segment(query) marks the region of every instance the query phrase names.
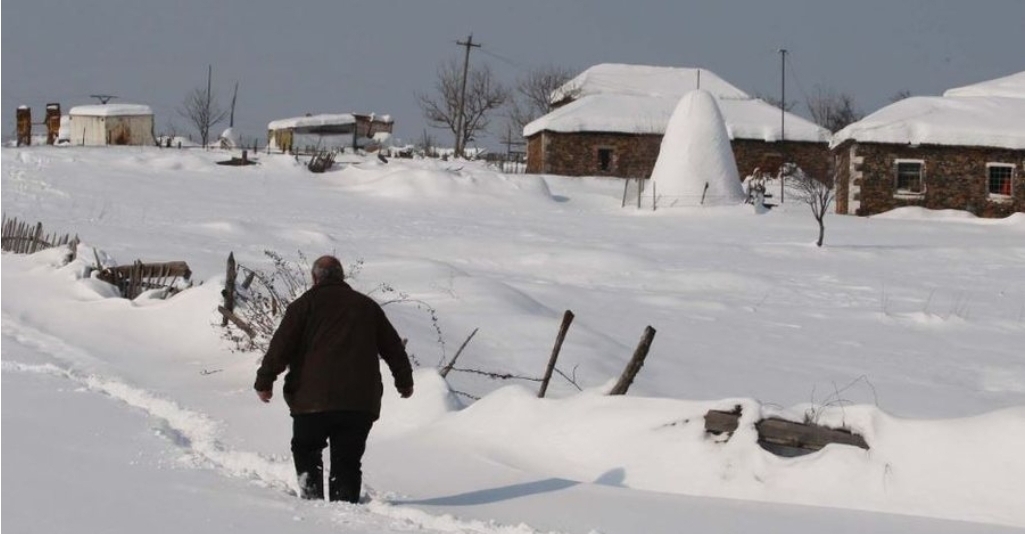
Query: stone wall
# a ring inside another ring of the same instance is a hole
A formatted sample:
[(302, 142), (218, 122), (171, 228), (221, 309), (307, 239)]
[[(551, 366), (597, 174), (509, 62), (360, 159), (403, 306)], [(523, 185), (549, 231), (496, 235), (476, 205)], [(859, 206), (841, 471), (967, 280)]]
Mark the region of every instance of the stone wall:
[[(857, 185), (860, 192), (858, 215), (871, 215), (904, 206), (919, 206), (931, 209), (959, 209), (969, 211), (983, 217), (1005, 217), (1017, 211), (1025, 211), (1025, 150), (994, 149), (981, 147), (961, 147), (882, 145), (878, 143), (855, 143), (849, 140), (833, 152), (848, 151), (855, 165), (849, 165), (839, 177), (837, 187), (851, 180), (851, 173), (861, 172), (861, 181)], [(924, 180), (926, 192), (919, 195), (900, 195), (896, 193), (895, 163), (897, 159), (920, 160), (925, 162)], [(988, 178), (986, 163), (998, 163), (1014, 165), (1011, 198), (990, 197), (987, 187)]]
[[(546, 131), (535, 135), (528, 139), (527, 152), (527, 172), (580, 176), (649, 177), (657, 160), (662, 138), (662, 134), (559, 133)], [(779, 165), (781, 154), (786, 154), (788, 160), (797, 162), (800, 167), (813, 176), (826, 176), (830, 169), (830, 153), (826, 143), (797, 142), (771, 143), (755, 140), (738, 139), (731, 142), (741, 180), (751, 174), (755, 168), (765, 168), (767, 164)], [(604, 148), (613, 150), (612, 166), (606, 172), (599, 168), (598, 150)]]
[[(662, 136), (657, 134), (637, 134), (579, 133), (565, 134), (546, 131), (531, 137), (528, 141), (527, 155), (528, 159), (527, 172), (576, 176), (649, 177), (652, 170), (659, 151)], [(598, 151), (602, 149), (610, 149), (612, 153), (611, 164), (607, 170), (602, 170), (599, 166)]]
[[(856, 189), (861, 184), (860, 178), (856, 180), (852, 175), (849, 144), (846, 144), (842, 147), (838, 147), (832, 151), (834, 164), (836, 170), (835, 193), (835, 212), (838, 214), (854, 214), (857, 208), (857, 203), (852, 204), (853, 196), (860, 198), (860, 194)], [(855, 189), (851, 189), (854, 184)]]
[(789, 141), (781, 143), (772, 143), (758, 140), (742, 139), (736, 139), (731, 142), (738, 169), (741, 178), (751, 175), (757, 167), (775, 174), (784, 154), (786, 161), (795, 162), (807, 175), (821, 179), (828, 176), (831, 171), (830, 161), (831, 157), (827, 142), (801, 142)]
[(544, 151), (543, 146), (547, 132), (543, 132), (527, 139), (526, 153), (527, 161), (526, 172), (532, 174), (542, 174), (546, 172), (544, 169)]
[[(905, 206), (919, 206), (931, 209), (949, 209), (966, 210), (983, 217), (1004, 217), (1013, 213), (1025, 211), (1025, 150), (1016, 150), (980, 147), (959, 147), (928, 145), (919, 146), (869, 143), (857, 143), (849, 141), (834, 149), (834, 154), (846, 161), (853, 160), (853, 164), (838, 164), (838, 190), (847, 189), (853, 184), (859, 192), (859, 198), (845, 198), (843, 207), (838, 196), (837, 212), (847, 212), (850, 204), (856, 201), (860, 204), (855, 213), (859, 215), (872, 215)], [(924, 160), (923, 180), (926, 191), (919, 195), (898, 195), (895, 190), (895, 163), (897, 159)], [(991, 197), (988, 193), (987, 163), (1014, 164), (1012, 179), (1012, 194), (1010, 198)], [(853, 181), (857, 172), (861, 173), (860, 183)]]

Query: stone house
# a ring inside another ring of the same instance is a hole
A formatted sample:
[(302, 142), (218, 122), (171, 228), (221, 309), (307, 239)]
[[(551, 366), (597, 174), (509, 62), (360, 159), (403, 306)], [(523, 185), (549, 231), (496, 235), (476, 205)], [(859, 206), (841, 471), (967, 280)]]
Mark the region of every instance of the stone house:
[(948, 91), (941, 97), (912, 97), (894, 103), (837, 132), (831, 144), (837, 174), (836, 211), (843, 214), (871, 215), (906, 206), (919, 206), (924, 208), (965, 210), (982, 217), (1002, 217), (1025, 210), (1025, 71), (1008, 77)]
[(390, 134), (393, 130), (394, 122), (390, 115), (342, 113), (343, 114), (308, 114), (304, 116), (273, 121), (268, 124), (268, 148), (290, 153), (295, 152), (303, 152), (307, 153), (319, 150), (338, 152), (350, 149), (363, 148), (374, 143), (375, 137), (379, 138), (381, 134)]
[(667, 123), (681, 96), (696, 88), (704, 89), (717, 98), (741, 177), (752, 174), (756, 168), (773, 172), (785, 158), (797, 162), (808, 174), (826, 176), (830, 171), (829, 142), (830, 132), (796, 115), (781, 112), (778, 108), (747, 94), (706, 69), (700, 69), (611, 64), (602, 64), (591, 67), (552, 93), (557, 108), (527, 125), (522, 133), (527, 140), (527, 172), (580, 176), (585, 175), (631, 177), (649, 177), (657, 158)]

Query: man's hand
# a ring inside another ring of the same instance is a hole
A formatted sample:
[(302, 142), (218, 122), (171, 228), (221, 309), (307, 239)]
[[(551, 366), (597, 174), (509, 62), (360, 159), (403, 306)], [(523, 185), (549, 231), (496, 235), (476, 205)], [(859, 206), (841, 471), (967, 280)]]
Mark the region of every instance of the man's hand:
[(413, 385), (405, 388), (398, 388), (398, 392), (402, 398), (408, 398), (412, 396), (414, 390)]
[(264, 391), (257, 391), (257, 395), (261, 401), (265, 403), (269, 403), (273, 395), (273, 390), (266, 390)]

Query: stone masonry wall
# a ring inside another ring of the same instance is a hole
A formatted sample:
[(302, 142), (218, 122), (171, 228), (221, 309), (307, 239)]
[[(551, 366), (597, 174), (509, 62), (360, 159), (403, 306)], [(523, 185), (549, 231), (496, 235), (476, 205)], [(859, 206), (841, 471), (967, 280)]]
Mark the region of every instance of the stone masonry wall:
[(772, 143), (758, 140), (736, 139), (731, 142), (741, 180), (752, 173), (757, 167), (765, 171), (767, 166), (776, 167), (769, 169), (774, 175), (784, 153), (787, 161), (795, 162), (806, 174), (820, 179), (828, 176), (831, 171), (830, 161), (831, 157), (827, 142), (797, 142), (789, 141), (781, 143)]
[[(861, 163), (849, 167), (862, 171), (858, 215), (872, 215), (903, 206), (920, 206), (930, 209), (951, 209), (966, 210), (983, 217), (1004, 217), (1013, 213), (1025, 211), (1025, 150), (1016, 150), (980, 147), (958, 147), (927, 145), (918, 146), (862, 143), (854, 145), (855, 158), (861, 158)], [(921, 195), (896, 195), (895, 190), (895, 163), (896, 159), (915, 159), (924, 161), (923, 181), (925, 185), (925, 193)], [(991, 198), (987, 189), (987, 163), (1014, 164), (1011, 199)], [(842, 165), (838, 189), (850, 181), (849, 170)], [(849, 152), (852, 145), (849, 141), (836, 148), (833, 153)]]
[(526, 172), (532, 174), (542, 174), (546, 172), (544, 169), (544, 152), (543, 145), (546, 133), (542, 132), (527, 139), (526, 153), (527, 163)]
[[(545, 132), (534, 137), (547, 145), (540, 149), (544, 151), (542, 169), (538, 172), (571, 176), (588, 176), (649, 177), (652, 170), (659, 151), (662, 136), (653, 134), (640, 134), (636, 135), (597, 133), (583, 133), (565, 134)], [(612, 156), (610, 168), (604, 171), (599, 168), (598, 149), (612, 149)], [(530, 161), (533, 154), (528, 143), (528, 172), (533, 172)]]
[(848, 214), (851, 199), (850, 196), (851, 177), (850, 164), (850, 154), (849, 145), (845, 144), (843, 147), (839, 147), (833, 150), (834, 166), (836, 170), (835, 189), (835, 213), (840, 214)]
[[(570, 176), (592, 176), (649, 177), (657, 160), (662, 138), (662, 134), (639, 134), (635, 135), (602, 133), (564, 133), (544, 132), (528, 138), (527, 157), (527, 172), (556, 174)], [(767, 163), (775, 162), (778, 167), (781, 153), (785, 153), (788, 160), (797, 162), (800, 167), (814, 176), (825, 176), (830, 170), (830, 153), (826, 143), (795, 142), (777, 143), (740, 139), (731, 142), (741, 179), (751, 174), (755, 168), (765, 168)], [(601, 147), (613, 149), (612, 165), (608, 171), (599, 170), (598, 151)]]

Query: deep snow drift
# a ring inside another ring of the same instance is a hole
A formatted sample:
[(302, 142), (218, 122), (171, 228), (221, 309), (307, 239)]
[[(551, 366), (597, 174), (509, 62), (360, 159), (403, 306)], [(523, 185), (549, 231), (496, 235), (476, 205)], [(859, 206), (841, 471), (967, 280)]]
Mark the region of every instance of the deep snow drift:
[(684, 95), (672, 114), (661, 143), (659, 155), (651, 175), (651, 180), (655, 187), (658, 205), (666, 207), (709, 205), (734, 205), (743, 202), (744, 196), (729, 137), (715, 98), (705, 90), (695, 90)]
[[(501, 175), (469, 163), (363, 162), (316, 176), (289, 157), (262, 154), (255, 168), (215, 166), (225, 152), (60, 148), (3, 149), (3, 212), (82, 236), (79, 259), (65, 266), (60, 251), (3, 256), (3, 427), (19, 436), (4, 447), (10, 501), (8, 525), (26, 531), (51, 509), (52, 528), (136, 532), (147, 507), (124, 504), (125, 489), (138, 487), (141, 498), (172, 499), (203, 529), (276, 532), (291, 520), (295, 531), (379, 532), (418, 529), (453, 532), (679, 532), (681, 524), (702, 531), (975, 532), (1025, 526), (1025, 511), (1018, 505), (1025, 476), (1025, 370), (1019, 353), (1025, 339), (1025, 219), (988, 221), (944, 213), (906, 211), (870, 219), (830, 216), (824, 249), (810, 245), (817, 231), (804, 206), (785, 204), (760, 217), (741, 206), (649, 212), (620, 209), (620, 180)], [(234, 352), (219, 331), (218, 305), (228, 251), (244, 264), (267, 269), (266, 249), (287, 255), (336, 252), (346, 264), (364, 261), (352, 283), (366, 291), (388, 284), (407, 299), (385, 307), (419, 361), (416, 396), (405, 401), (386, 390), (383, 417), (373, 432), (365, 468), (374, 499), (367, 507), (319, 506), (295, 501), (284, 403), (260, 404), (250, 388), (260, 354)], [(95, 248), (120, 262), (187, 260), (199, 285), (168, 300), (114, 298), (108, 286), (85, 276)], [(803, 458), (778, 458), (757, 446), (752, 425), (758, 413), (844, 425), (865, 435), (870, 451), (835, 445)], [(533, 381), (501, 382), (455, 372), (444, 382), (432, 368), (449, 357), (475, 327), (480, 329), (459, 359), (464, 367), (532, 376), (542, 373), (564, 309), (576, 313), (559, 362), (585, 391), (556, 378), (547, 399), (537, 400)], [(628, 397), (603, 396), (649, 323), (658, 330), (650, 355)], [(727, 443), (704, 435), (701, 419), (706, 410), (744, 405), (742, 426)], [(14, 467), (51, 461), (71, 477), (90, 478), (92, 492)], [(61, 449), (33, 413), (46, 420), (71, 417), (54, 439), (94, 429), (74, 450)], [(231, 519), (250, 507), (267, 522), (267, 529)], [(115, 501), (130, 511), (97, 517)], [(97, 404), (98, 393), (118, 402)]]

